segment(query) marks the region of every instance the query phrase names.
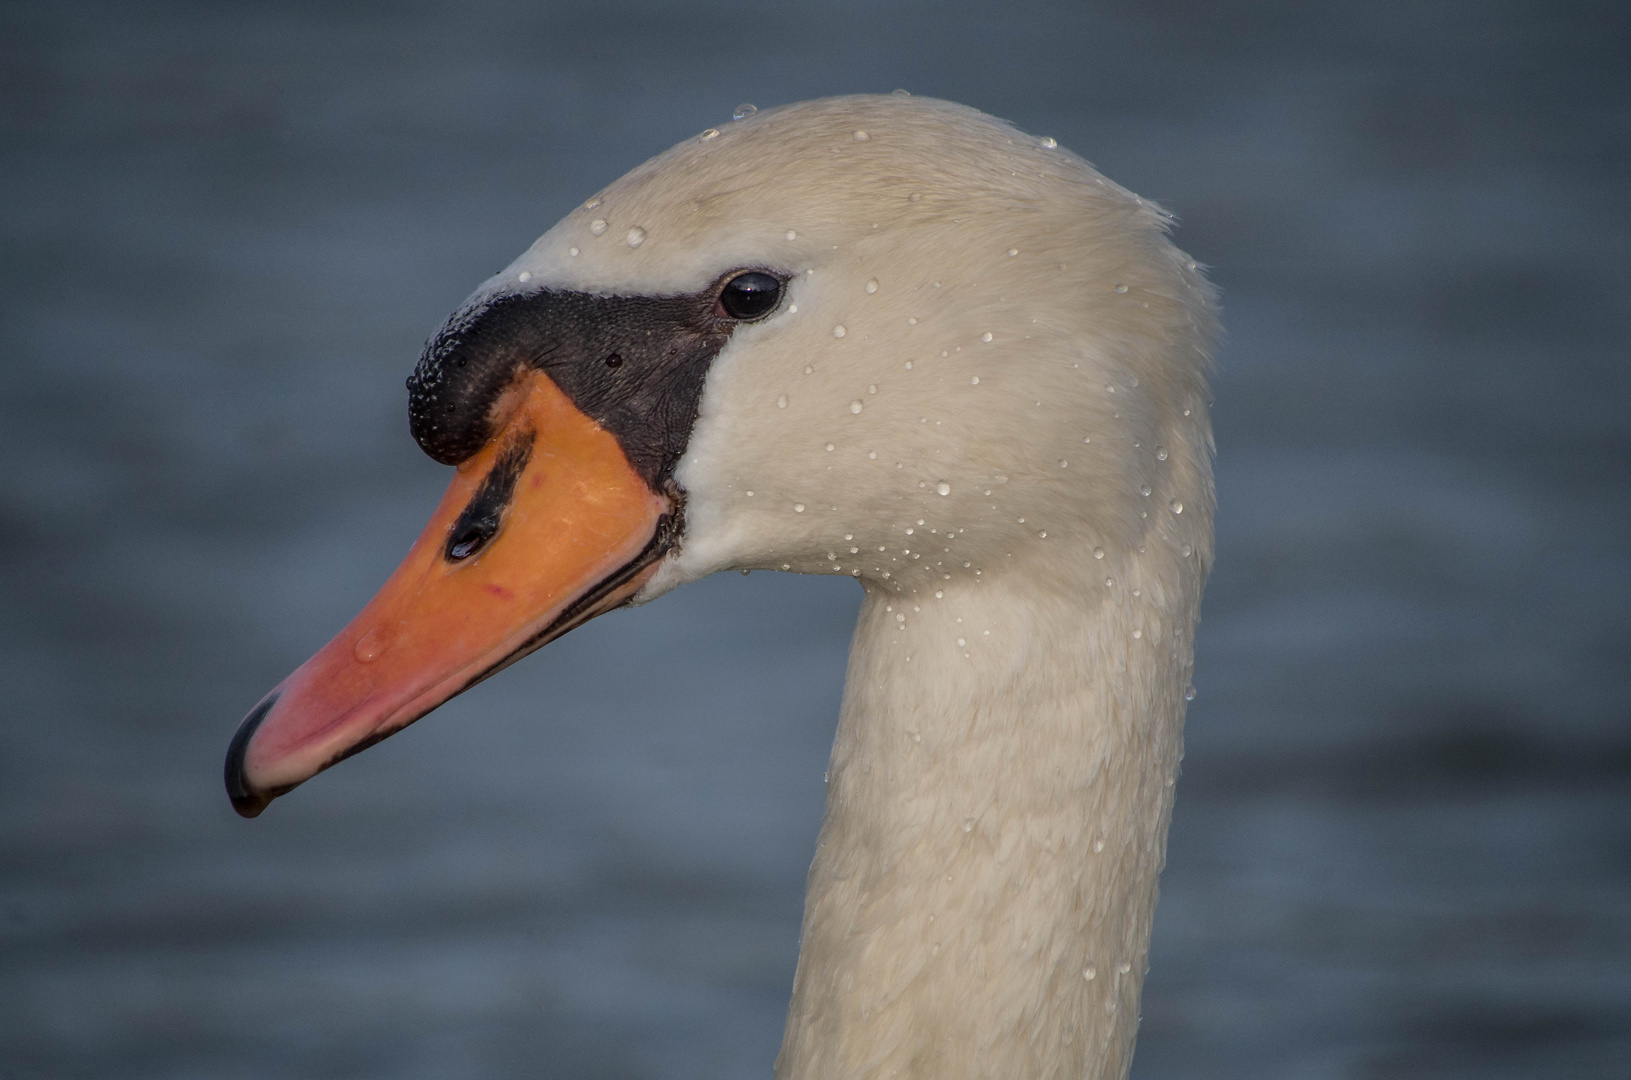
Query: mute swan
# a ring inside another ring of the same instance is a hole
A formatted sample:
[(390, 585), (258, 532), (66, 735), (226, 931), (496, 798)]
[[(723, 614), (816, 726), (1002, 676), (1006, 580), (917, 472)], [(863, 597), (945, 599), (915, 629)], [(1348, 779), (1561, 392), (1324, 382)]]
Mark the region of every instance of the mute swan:
[(1216, 331), (1212, 289), (1166, 237), (1169, 218), (1055, 144), (953, 103), (894, 95), (842, 97), (764, 111), (677, 145), (587, 200), (472, 296), (431, 340), (409, 384), (411, 431), (432, 458), (457, 467), (451, 486), (407, 559), (355, 620), (249, 713), (229, 747), (226, 782), (238, 812), (251, 817), (281, 794), (597, 614), (725, 568), (853, 575), (865, 588), (831, 760), (827, 811), (811, 870), (799, 960), (777, 1078), (1122, 1077), (1128, 1072), (1180, 746), (1196, 613), (1211, 552), (1212, 489), (1205, 375)]

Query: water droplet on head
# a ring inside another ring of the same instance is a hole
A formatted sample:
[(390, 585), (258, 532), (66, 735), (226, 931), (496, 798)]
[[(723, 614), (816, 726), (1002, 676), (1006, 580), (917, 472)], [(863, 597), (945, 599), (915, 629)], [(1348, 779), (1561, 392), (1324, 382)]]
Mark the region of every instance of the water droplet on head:
[[(858, 414), (862, 412), (864, 407), (862, 401), (857, 399), (850, 402), (849, 411), (853, 414)], [(869, 456), (875, 457), (875, 454)]]
[(603, 201), (601, 197), (597, 196), (591, 198), (584, 204), (584, 208), (592, 210), (598, 207)]
[(805, 505), (801, 503), (795, 503), (793, 506), (794, 511), (801, 514), (805, 509)]
[(645, 241), (647, 234), (645, 229), (636, 225), (630, 229), (626, 236), (626, 243), (632, 248), (637, 248)]
[(1167, 449), (1163, 446), (1158, 445), (1156, 448), (1156, 458), (1160, 461), (1164, 461), (1168, 459), (1169, 455)]
[(1085, 981), (1093, 981), (1096, 977), (1096, 967), (1090, 966), (1085, 968), (1083, 973)]
[(878, 288), (878, 282), (876, 278), (870, 278), (865, 284), (865, 291), (869, 294), (877, 293)]
[(1068, 467), (1068, 460), (1063, 458), (1058, 460), (1058, 467), (1063, 468)]
[(892, 96), (903, 97), (907, 97), (911, 96), (907, 90), (903, 89), (896, 89), (891, 92)]
[(1114, 291), (1118, 294), (1124, 294), (1128, 291), (1128, 287), (1124, 284), (1118, 284), (1114, 286)]
[(834, 451), (835, 447), (834, 443), (828, 442), (824, 447), (826, 451), (830, 452)]
[(993, 334), (988, 331), (981, 335), (981, 340), (984, 342), (991, 342), (993, 339)]
[(846, 335), (847, 331), (846, 327), (841, 324), (834, 326), (832, 333), (835, 338), (842, 338)]
[(797, 239), (797, 234), (796, 230), (788, 230), (785, 235), (787, 240), (791, 241)]
[(971, 385), (979, 385), (980, 380), (978, 376), (972, 376), (971, 379)]
[(956, 643), (958, 647), (966, 647), (966, 639), (962, 638), (956, 639)]
[(1186, 544), (1182, 546), (1181, 551), (1182, 556), (1186, 558), (1190, 557), (1193, 553), (1193, 549), (1191, 545)]
[(1187, 701), (1193, 701), (1196, 696), (1196, 691), (1193, 685), (1191, 684), (1185, 687), (1184, 698)]
[(865, 130), (856, 130), (853, 134), (854, 141), (861, 142), (869, 141), (870, 136)]
[(1105, 553), (1102, 547), (1095, 547), (1093, 550), (1093, 557), (1098, 560), (1101, 560), (1105, 557)]
[(1145, 484), (1140, 486), (1140, 494), (1145, 497), (1148, 497), (1151, 493), (1151, 489), (1149, 485)]
[(947, 482), (942, 480), (936, 484), (936, 490), (939, 495), (944, 496), (949, 496), (951, 489), (951, 485)]
[(779, 395), (776, 401), (777, 408), (786, 408), (789, 400), (785, 394), (783, 395)]
[(569, 255), (576, 258), (580, 253), (580, 249), (574, 246), (569, 248)]
[(1104, 579), (1104, 583), (1107, 588), (1110, 588), (1114, 586), (1114, 579), (1111, 577), (1107, 577)]
[(878, 391), (876, 384), (869, 384), (867, 390), (869, 394), (875, 395)]
[(1010, 248), (1007, 252), (1007, 256), (1012, 257), (1016, 256), (1020, 253), (1017, 248)]
[(605, 219), (597, 218), (590, 223), (590, 230), (593, 235), (598, 236), (602, 235), (607, 231), (608, 223)]
[(734, 120), (741, 120), (756, 113), (758, 111), (755, 105), (748, 103), (744, 103), (737, 106), (733, 111), (732, 116)]
[(717, 138), (720, 133), (718, 129), (712, 128), (702, 131), (700, 138), (704, 141), (708, 141)]
[(1181, 501), (1177, 499), (1172, 499), (1169, 503), (1170, 507), (1175, 514), (1181, 514), (1183, 511), (1183, 505)]

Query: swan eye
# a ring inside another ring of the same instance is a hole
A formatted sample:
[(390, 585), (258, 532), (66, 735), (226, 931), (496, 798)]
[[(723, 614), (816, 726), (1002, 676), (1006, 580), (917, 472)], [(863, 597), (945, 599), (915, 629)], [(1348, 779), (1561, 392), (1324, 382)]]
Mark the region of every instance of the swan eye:
[(726, 315), (736, 320), (750, 320), (759, 318), (767, 314), (778, 305), (783, 283), (772, 275), (761, 272), (748, 272), (736, 276), (726, 283), (719, 297), (720, 305)]

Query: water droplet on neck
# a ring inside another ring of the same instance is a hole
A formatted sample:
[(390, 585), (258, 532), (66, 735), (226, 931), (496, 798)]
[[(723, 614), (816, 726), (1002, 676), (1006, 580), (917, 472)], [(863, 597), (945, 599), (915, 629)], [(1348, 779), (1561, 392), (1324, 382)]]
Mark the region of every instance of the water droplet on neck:
[(878, 280), (875, 278), (870, 278), (865, 284), (865, 289), (866, 293), (871, 294), (876, 293), (878, 289)]
[(1193, 549), (1191, 545), (1186, 544), (1182, 546), (1181, 551), (1182, 556), (1186, 558), (1190, 557), (1193, 553)]
[(637, 248), (645, 241), (647, 234), (645, 229), (639, 226), (635, 226), (630, 229), (626, 236), (626, 243), (632, 248)]
[(593, 235), (598, 236), (602, 235), (608, 230), (608, 223), (605, 219), (597, 218), (592, 221), (590, 225), (590, 230)]
[(737, 106), (733, 111), (732, 116), (733, 120), (742, 120), (754, 114), (758, 111), (756, 106), (750, 103), (744, 103)]
[(1057, 148), (1057, 141), (1052, 137), (1043, 137), (1040, 141), (1040, 145), (1044, 148), (1049, 149)]
[(945, 481), (939, 481), (936, 486), (937, 493), (942, 496), (948, 496), (951, 491), (951, 485)]
[(1148, 497), (1151, 493), (1151, 489), (1149, 485), (1145, 484), (1140, 486), (1140, 494), (1145, 497)]
[(1102, 560), (1105, 556), (1103, 547), (1094, 547), (1093, 552), (1093, 557), (1098, 560)]
[(869, 141), (870, 137), (869, 133), (863, 130), (856, 130), (853, 134), (854, 141), (861, 142)]
[(784, 394), (777, 397), (776, 404), (778, 408), (786, 409), (788, 403), (788, 397)]
[(862, 412), (864, 407), (862, 401), (858, 400), (854, 400), (850, 403), (849, 410), (852, 414), (858, 414)]
[(1124, 294), (1128, 291), (1128, 287), (1124, 284), (1118, 284), (1114, 286), (1114, 292), (1118, 294)]
[(1163, 446), (1158, 445), (1156, 448), (1156, 458), (1160, 461), (1164, 461), (1168, 459), (1169, 455), (1167, 449)]
[(1185, 687), (1184, 698), (1187, 701), (1193, 701), (1196, 696), (1196, 691), (1193, 685), (1191, 684)]
[(834, 326), (832, 333), (835, 338), (843, 338), (847, 333), (846, 327), (841, 324)]
[(988, 343), (992, 341), (994, 336), (992, 332), (986, 331), (981, 336), (981, 340)]
[(712, 128), (702, 131), (700, 138), (704, 141), (709, 141), (718, 137), (720, 133), (718, 129)]
[(1181, 514), (1183, 511), (1183, 503), (1177, 499), (1171, 499), (1169, 505), (1174, 514)]
[(800, 513), (804, 512), (806, 508), (804, 504), (800, 503), (794, 503), (793, 508), (796, 513)]

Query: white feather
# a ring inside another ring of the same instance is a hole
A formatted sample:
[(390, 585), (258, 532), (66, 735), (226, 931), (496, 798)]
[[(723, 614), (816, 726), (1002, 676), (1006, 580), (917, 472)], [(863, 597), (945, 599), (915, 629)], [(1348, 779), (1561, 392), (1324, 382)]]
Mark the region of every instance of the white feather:
[(1066, 151), (968, 108), (921, 98), (856, 96), (768, 110), (653, 158), (568, 216), (496, 280), (646, 295), (700, 289), (733, 268), (769, 267), (792, 275), (780, 310), (739, 330), (712, 366), (679, 481), (686, 493), (686, 535), (641, 599), (724, 568), (767, 568), (857, 576), (865, 589), (833, 754), (828, 809), (810, 879), (800, 963), (777, 1077), (802, 1079), (1122, 1077), (1128, 1070), (1178, 757), (1197, 608), (1211, 551), (1212, 489), (1205, 375), (1217, 330), (1211, 288), (1166, 237), (1169, 218)]

